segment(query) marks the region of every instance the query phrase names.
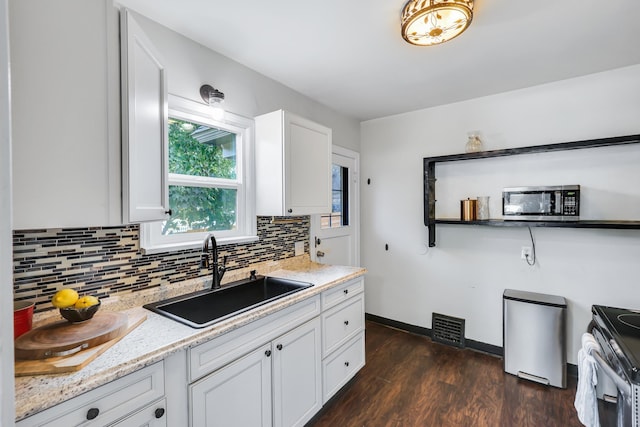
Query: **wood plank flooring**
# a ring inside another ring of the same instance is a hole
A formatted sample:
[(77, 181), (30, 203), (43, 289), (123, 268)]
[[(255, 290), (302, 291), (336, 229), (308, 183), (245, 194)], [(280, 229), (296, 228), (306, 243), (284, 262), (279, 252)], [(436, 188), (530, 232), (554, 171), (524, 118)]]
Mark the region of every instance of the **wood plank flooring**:
[(502, 359), (467, 349), (461, 349), (432, 342), (429, 338), (394, 329), (368, 320), (366, 326), (366, 350), (367, 364), (350, 385), (337, 395), (307, 427), (367, 427), (446, 426), (561, 427), (581, 427), (573, 405), (576, 387), (576, 379), (570, 378), (566, 390), (546, 386), (524, 380), (503, 372)]

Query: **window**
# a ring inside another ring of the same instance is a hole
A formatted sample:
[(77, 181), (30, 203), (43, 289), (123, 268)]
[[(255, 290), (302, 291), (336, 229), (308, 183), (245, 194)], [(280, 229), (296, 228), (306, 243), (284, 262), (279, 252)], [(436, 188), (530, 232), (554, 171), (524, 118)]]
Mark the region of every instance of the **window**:
[(146, 253), (199, 247), (207, 234), (214, 232), (219, 243), (235, 243), (256, 240), (256, 221), (251, 182), (253, 175), (250, 168), (252, 151), (253, 121), (227, 113), (225, 123), (215, 122), (209, 115), (208, 106), (175, 97), (169, 97), (169, 160), (169, 204), (172, 214), (166, 221), (142, 225), (141, 244)]
[(348, 168), (333, 163), (332, 168), (332, 213), (328, 215), (321, 215), (321, 228), (336, 228), (350, 225), (349, 222), (348, 202), (349, 198), (348, 191)]

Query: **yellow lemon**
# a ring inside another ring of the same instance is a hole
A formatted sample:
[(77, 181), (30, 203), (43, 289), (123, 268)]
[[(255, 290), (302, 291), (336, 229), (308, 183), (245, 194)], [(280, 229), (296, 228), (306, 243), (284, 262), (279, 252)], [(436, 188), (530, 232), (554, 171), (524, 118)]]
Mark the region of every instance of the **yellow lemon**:
[(66, 308), (74, 305), (79, 298), (78, 294), (75, 290), (68, 288), (63, 288), (57, 292), (53, 297), (51, 302), (55, 307), (60, 308)]
[(89, 307), (95, 305), (99, 303), (99, 299), (97, 297), (93, 296), (84, 296), (82, 297), (81, 297), (76, 301), (74, 306), (79, 309)]

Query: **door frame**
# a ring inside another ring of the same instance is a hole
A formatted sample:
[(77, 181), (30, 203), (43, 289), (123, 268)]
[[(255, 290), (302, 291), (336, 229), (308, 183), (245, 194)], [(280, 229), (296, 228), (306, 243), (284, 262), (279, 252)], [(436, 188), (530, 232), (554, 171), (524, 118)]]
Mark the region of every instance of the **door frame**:
[[(353, 227), (354, 249), (353, 258), (355, 261), (355, 266), (361, 266), (360, 249), (360, 159), (360, 155), (358, 152), (345, 148), (339, 146), (333, 145), (332, 150), (332, 165), (333, 163), (333, 155), (337, 155), (349, 158), (354, 161), (354, 167), (352, 171), (352, 176), (353, 184), (351, 193), (352, 199), (349, 207), (350, 213), (350, 227)], [(313, 237), (317, 235), (320, 225), (320, 214), (311, 215), (310, 225), (309, 246), (310, 257), (312, 261), (317, 262), (317, 258), (315, 254), (315, 242)]]

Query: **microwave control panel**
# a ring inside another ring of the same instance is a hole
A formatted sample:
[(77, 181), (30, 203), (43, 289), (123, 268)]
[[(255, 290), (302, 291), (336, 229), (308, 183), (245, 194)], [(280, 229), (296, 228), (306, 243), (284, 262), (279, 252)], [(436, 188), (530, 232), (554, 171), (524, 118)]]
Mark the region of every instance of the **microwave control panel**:
[(557, 200), (556, 206), (562, 206), (562, 215), (567, 216), (579, 216), (579, 192), (572, 190), (563, 190), (556, 192), (556, 202)]

